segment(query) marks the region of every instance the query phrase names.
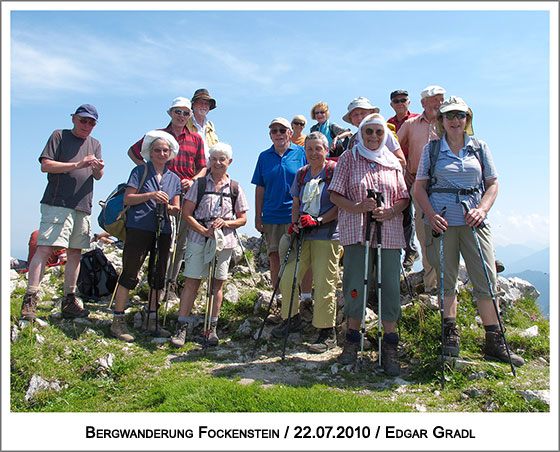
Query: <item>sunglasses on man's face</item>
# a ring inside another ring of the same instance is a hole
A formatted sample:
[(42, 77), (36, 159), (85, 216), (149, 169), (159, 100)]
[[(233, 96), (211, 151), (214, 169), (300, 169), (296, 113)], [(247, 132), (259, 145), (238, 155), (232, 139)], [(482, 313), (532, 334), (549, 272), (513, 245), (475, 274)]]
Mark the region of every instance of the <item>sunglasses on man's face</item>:
[(457, 118), (461, 119), (465, 119), (467, 116), (468, 115), (464, 112), (456, 111), (451, 111), (453, 112), (448, 112), (443, 114), (443, 118), (444, 117), (448, 120), (452, 120), (457, 117)]
[(404, 103), (408, 101), (408, 99), (406, 96), (405, 98), (397, 99), (393, 99), (393, 103), (397, 104), (400, 103)]
[(288, 129), (286, 128), (274, 128), (270, 129), (270, 131), (271, 134), (275, 134), (279, 133), (281, 134), (285, 134)]
[(176, 109), (172, 112), (178, 115), (183, 115), (187, 117), (190, 116), (190, 111), (187, 111)]
[(295, 121), (291, 124), (299, 126), (303, 126), (306, 124), (302, 122), (300, 122)]
[(97, 122), (95, 119), (90, 118), (81, 117), (80, 116), (79, 121), (81, 124), (88, 124), (88, 125), (93, 127), (94, 126), (98, 123)]
[(382, 137), (384, 134), (384, 130), (380, 129), (378, 129), (366, 128), (365, 131), (366, 135), (372, 135), (374, 132), (378, 137)]

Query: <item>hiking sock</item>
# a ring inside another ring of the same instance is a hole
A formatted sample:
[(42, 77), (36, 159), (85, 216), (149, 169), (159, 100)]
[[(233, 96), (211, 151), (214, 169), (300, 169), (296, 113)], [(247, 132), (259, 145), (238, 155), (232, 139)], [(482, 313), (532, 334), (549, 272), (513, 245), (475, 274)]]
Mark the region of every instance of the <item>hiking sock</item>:
[(301, 300), (304, 301), (307, 299), (312, 299), (312, 294), (310, 293), (301, 293)]
[(360, 330), (348, 329), (348, 331), (346, 334), (346, 339), (350, 342), (360, 342), (361, 336), (361, 335), (359, 331)]
[(444, 323), (449, 324), (455, 324), (456, 322), (456, 318), (444, 318)]
[(397, 333), (393, 332), (391, 333), (384, 333), (383, 338), (383, 342), (388, 343), (386, 344), (398, 345), (399, 339), (399, 337)]
[(498, 332), (500, 331), (498, 323), (494, 325), (485, 325), (484, 328), (486, 332)]
[(28, 286), (27, 289), (26, 294), (32, 295), (36, 295), (38, 291), (38, 286)]
[(74, 286), (66, 286), (64, 283), (64, 296), (70, 295), (75, 293), (76, 288), (75, 284)]
[(186, 323), (189, 322), (190, 316), (178, 316), (178, 321), (182, 323)]
[(218, 317), (211, 317), (211, 324), (217, 324), (218, 320)]
[(125, 316), (125, 312), (123, 311), (118, 311), (114, 310), (113, 313), (115, 317), (120, 316), (118, 317), (123, 317)]

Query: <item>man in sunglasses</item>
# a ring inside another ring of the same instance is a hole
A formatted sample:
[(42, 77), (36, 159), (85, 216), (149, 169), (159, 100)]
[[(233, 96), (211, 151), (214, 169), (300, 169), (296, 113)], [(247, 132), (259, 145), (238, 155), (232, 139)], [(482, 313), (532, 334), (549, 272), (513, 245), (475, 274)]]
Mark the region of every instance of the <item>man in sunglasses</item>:
[(48, 182), (41, 202), (41, 221), (37, 241), (37, 249), (29, 265), (27, 292), (24, 297), (21, 309), (21, 319), (32, 321), (37, 318), (38, 288), (44, 272), (46, 264), (53, 251), (66, 248), (67, 260), (63, 284), (64, 294), (62, 301), (62, 317), (67, 318), (87, 317), (89, 312), (76, 297), (75, 292), (80, 264), (81, 250), (90, 246), (91, 214), (93, 194), (93, 181), (102, 179), (104, 166), (100, 143), (90, 135), (98, 120), (98, 112), (92, 104), (82, 104), (72, 115), (73, 129), (54, 130), (39, 158), (42, 172), (47, 173)]
[(413, 185), (415, 181), (417, 169), (424, 146), (431, 140), (439, 139), (435, 129), (436, 116), (444, 99), (445, 89), (440, 86), (433, 85), (425, 88), (421, 93), (421, 104), (424, 109), (423, 113), (404, 122), (397, 133), (402, 148), (408, 147), (407, 167), (405, 173), (405, 179), (414, 204), (415, 214), (415, 228), (417, 237), (421, 247), (422, 256), (424, 289), (426, 293), (435, 293), (437, 289), (437, 274), (426, 258), (424, 223), (422, 217), (422, 211), (413, 196), (414, 190)]
[[(409, 200), (408, 205), (403, 212), (403, 227), (406, 245), (403, 266), (406, 269), (410, 269), (414, 263), (419, 259), (419, 254), (414, 241), (415, 234), (413, 216), (412, 202)], [(394, 125), (397, 133), (406, 120), (416, 117), (421, 115), (409, 112), (410, 99), (406, 90), (395, 90), (390, 95), (390, 104), (396, 114), (387, 120), (387, 122)], [(401, 144), (402, 150), (408, 160), (408, 147)]]
[[(199, 134), (190, 131), (186, 125), (192, 114), (191, 103), (186, 97), (176, 97), (167, 111), (172, 120), (165, 129), (160, 129), (172, 135), (180, 145), (177, 157), (167, 162), (167, 168), (178, 175), (181, 181), (182, 192), (185, 194), (197, 178), (206, 176), (206, 160), (203, 140)], [(169, 292), (170, 298), (177, 298), (177, 292), (176, 281), (183, 259), (186, 248), (188, 228), (185, 221), (181, 221), (179, 226), (178, 235), (176, 241), (175, 259), (168, 275), (171, 282)], [(143, 138), (129, 148), (128, 155), (137, 164), (142, 164), (143, 160), (141, 153)], [(171, 261), (173, 253), (169, 255)]]
[[(273, 143), (271, 147), (260, 154), (255, 168), (251, 183), (256, 185), (255, 194), (255, 228), (264, 235), (270, 262), (270, 268), (272, 283), (275, 286), (280, 268), (279, 243), (283, 234), (287, 233), (291, 224), (291, 212), (293, 199), (289, 192), (298, 169), (306, 165), (307, 161), (304, 148), (291, 142), (293, 131), (290, 123), (287, 119), (279, 117), (272, 120), (269, 126), (270, 136)], [(302, 287), (302, 292), (310, 292), (310, 287)]]

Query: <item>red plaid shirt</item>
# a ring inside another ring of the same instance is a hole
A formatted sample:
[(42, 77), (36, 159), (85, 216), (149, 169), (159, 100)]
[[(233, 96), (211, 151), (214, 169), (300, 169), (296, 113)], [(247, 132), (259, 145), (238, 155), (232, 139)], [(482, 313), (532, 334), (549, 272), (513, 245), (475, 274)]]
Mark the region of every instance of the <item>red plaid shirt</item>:
[[(185, 127), (179, 136), (175, 136), (170, 123), (165, 129), (159, 129), (171, 134), (177, 141), (179, 145), (179, 151), (177, 157), (167, 163), (167, 167), (179, 176), (181, 180), (185, 179), (190, 179), (203, 168), (206, 167), (206, 162), (202, 138), (197, 134), (191, 132)], [(134, 154), (138, 159), (142, 159), (141, 151), (143, 140), (142, 138), (130, 148)]]
[[(332, 181), (329, 186), (329, 191), (333, 191), (352, 201), (361, 201), (367, 197), (367, 188), (382, 192), (384, 200), (382, 206), (387, 207), (393, 206), (400, 199), (408, 199), (409, 197), (402, 171), (382, 166), (376, 163), (373, 169), (372, 163), (357, 153), (355, 159), (352, 151), (347, 151), (340, 156), (334, 172)], [(339, 209), (338, 225), (341, 245), (345, 246), (360, 243), (365, 244), (366, 213), (352, 213), (343, 209)], [(406, 247), (402, 225), (403, 219), (402, 213), (382, 223), (382, 248), (397, 249)], [(373, 248), (377, 243), (375, 222), (371, 224), (370, 244)]]

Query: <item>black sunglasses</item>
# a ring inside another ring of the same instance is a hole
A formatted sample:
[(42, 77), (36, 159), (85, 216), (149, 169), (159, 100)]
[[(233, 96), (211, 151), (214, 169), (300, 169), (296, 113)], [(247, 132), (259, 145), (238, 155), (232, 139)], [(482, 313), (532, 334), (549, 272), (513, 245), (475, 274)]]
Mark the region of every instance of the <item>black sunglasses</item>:
[(393, 99), (393, 101), (392, 102), (396, 104), (400, 103), (404, 103), (408, 101), (410, 99), (406, 98), (403, 98), (399, 99)]
[(366, 128), (365, 131), (366, 135), (371, 135), (374, 133), (379, 137), (383, 136), (384, 134), (384, 130), (380, 129), (375, 129), (375, 130), (371, 128)]
[(466, 112), (456, 111), (450, 111), (452, 112), (447, 112), (442, 115), (448, 120), (452, 120), (456, 117), (460, 119), (464, 119), (467, 117), (467, 113)]
[(303, 122), (293, 121), (292, 124), (300, 126), (305, 126), (305, 123)]

